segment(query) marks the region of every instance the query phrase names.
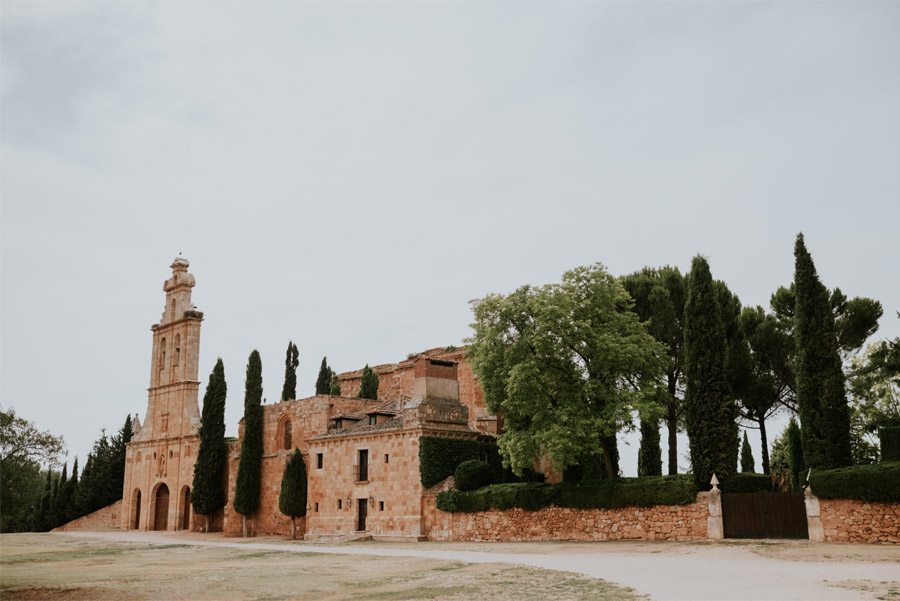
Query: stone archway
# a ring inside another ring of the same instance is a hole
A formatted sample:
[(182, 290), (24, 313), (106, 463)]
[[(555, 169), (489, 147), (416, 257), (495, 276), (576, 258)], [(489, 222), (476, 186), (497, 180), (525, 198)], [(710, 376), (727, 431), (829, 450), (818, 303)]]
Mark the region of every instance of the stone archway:
[(141, 498), (141, 492), (139, 488), (136, 488), (133, 492), (131, 504), (131, 514), (129, 522), (131, 529), (136, 530), (140, 529)]
[(180, 529), (185, 530), (190, 530), (191, 504), (190, 493), (190, 489), (187, 485), (182, 488), (181, 500), (182, 508)]
[(169, 489), (165, 483), (160, 483), (157, 487), (154, 496), (153, 508), (154, 508), (153, 530), (167, 530), (168, 521), (169, 499)]

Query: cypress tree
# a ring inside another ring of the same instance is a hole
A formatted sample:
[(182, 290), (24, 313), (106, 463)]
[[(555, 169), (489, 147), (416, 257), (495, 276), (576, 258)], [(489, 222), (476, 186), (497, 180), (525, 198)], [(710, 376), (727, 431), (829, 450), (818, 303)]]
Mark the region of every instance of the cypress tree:
[(737, 464), (739, 442), (736, 423), (737, 409), (728, 389), (726, 366), (727, 345), (720, 307), (707, 260), (699, 255), (693, 259), (685, 311), (685, 372), (686, 378), (685, 415), (693, 472), (696, 483), (703, 489), (707, 488), (714, 472), (721, 482), (734, 474)]
[(262, 438), (262, 369), (260, 355), (255, 349), (250, 355), (246, 371), (243, 431), (233, 505), (235, 510), (242, 515), (242, 532), (244, 537), (248, 536), (247, 516), (258, 510), (261, 480)]
[(331, 382), (333, 373), (327, 363), (327, 357), (323, 357), (320, 367), (320, 369), (315, 386), (315, 391), (316, 395), (327, 395), (331, 393)]
[(67, 480), (67, 464), (64, 463), (62, 472), (59, 478), (54, 482), (52, 495), (50, 529), (60, 526), (63, 522), (64, 516), (63, 512), (65, 492)]
[(339, 381), (338, 376), (335, 372), (331, 371), (330, 382), (329, 394), (333, 396), (341, 396), (341, 390)]
[(641, 420), (640, 425), (641, 437), (638, 458), (638, 476), (658, 476), (662, 475), (662, 457), (660, 443), (660, 436), (659, 425), (655, 420), (651, 421), (647, 421)]
[(740, 454), (740, 464), (742, 473), (755, 473), (755, 462), (746, 431), (744, 431), (742, 444)]
[(296, 540), (296, 530), (295, 517), (306, 516), (307, 494), (307, 478), (305, 465), (300, 449), (294, 449), (293, 453), (286, 463), (283, 475), (279, 500), (279, 510), (285, 515), (291, 517), (291, 539)]
[(287, 347), (285, 362), (285, 373), (283, 389), (281, 399), (282, 401), (296, 399), (296, 370), (299, 364), (299, 354), (298, 347), (290, 341)]
[(791, 474), (791, 480), (794, 490), (801, 490), (806, 476), (807, 466), (804, 457), (802, 432), (795, 419), (792, 417), (789, 422), (787, 430), (788, 438), (788, 462)]
[(219, 358), (210, 376), (203, 403), (200, 432), (200, 442), (194, 470), (191, 494), (191, 502), (195, 513), (205, 516), (205, 531), (209, 532), (210, 518), (226, 504), (226, 496), (224, 479), (227, 457), (224, 417), (227, 388), (222, 360)]
[(78, 510), (77, 504), (78, 498), (79, 479), (78, 470), (78, 458), (76, 457), (74, 461), (72, 474), (67, 483), (67, 490), (65, 498), (65, 505), (63, 509), (65, 523), (81, 516)]
[(805, 246), (803, 235), (798, 233), (795, 245), (795, 334), (797, 358), (796, 385), (800, 417), (803, 427), (801, 431), (804, 455), (807, 465), (816, 468), (827, 469), (851, 465), (850, 414), (847, 402), (833, 314), (827, 289), (819, 280), (813, 261)]
[(52, 470), (48, 466), (44, 491), (40, 502), (38, 512), (34, 519), (33, 530), (37, 532), (47, 531), (49, 522), (49, 514), (52, 496)]
[(361, 378), (360, 391), (358, 397), (364, 399), (377, 400), (378, 378), (372, 369), (366, 363)]

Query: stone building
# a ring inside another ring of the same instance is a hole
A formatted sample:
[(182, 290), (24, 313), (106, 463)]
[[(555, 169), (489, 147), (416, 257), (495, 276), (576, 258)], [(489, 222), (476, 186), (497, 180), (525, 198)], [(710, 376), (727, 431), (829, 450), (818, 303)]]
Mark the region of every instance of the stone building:
[[(418, 444), (422, 436), (475, 439), (497, 434), (500, 421), (486, 409), (481, 390), (462, 350), (450, 347), (427, 350), (398, 363), (375, 366), (379, 381), (379, 400), (358, 399), (361, 370), (340, 374), (341, 396), (320, 395), (263, 406), (263, 448), (260, 509), (248, 520), (254, 534), (289, 534), (291, 521), (277, 509), (285, 462), (296, 447), (303, 453), (308, 473), (308, 506), (306, 519), (298, 520), (298, 531), (312, 537), (364, 533), (375, 537), (421, 539), (427, 534), (424, 522), (424, 490), (420, 480)], [(195, 528), (189, 496), (199, 439), (198, 374), (200, 326), (203, 316), (190, 302), (195, 279), (187, 272), (188, 262), (179, 256), (172, 264), (172, 275), (164, 284), (166, 303), (161, 322), (152, 326), (153, 346), (147, 413), (127, 448), (121, 524), (123, 529), (172, 530)], [(232, 506), (243, 427), (239, 423), (239, 439), (229, 443), (227, 503), (221, 515), (213, 517), (213, 526), (229, 535), (241, 534), (241, 517)]]

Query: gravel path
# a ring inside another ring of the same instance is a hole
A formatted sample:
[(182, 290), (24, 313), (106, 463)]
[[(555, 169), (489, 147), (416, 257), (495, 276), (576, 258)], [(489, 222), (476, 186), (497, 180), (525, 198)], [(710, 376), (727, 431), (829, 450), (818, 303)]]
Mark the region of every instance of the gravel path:
[(505, 563), (578, 573), (628, 586), (656, 600), (780, 600), (793, 599), (822, 601), (884, 598), (886, 592), (892, 599), (900, 590), (900, 548), (885, 549), (887, 558), (897, 557), (897, 561), (868, 562), (834, 559), (815, 561), (763, 557), (746, 545), (701, 543), (696, 545), (608, 543), (569, 545), (558, 543), (511, 543), (507, 544), (439, 543), (400, 544), (358, 543), (335, 545), (269, 539), (265, 542), (252, 542), (212, 535), (132, 531), (128, 532), (66, 532), (59, 535), (86, 537), (121, 542), (172, 543), (292, 552), (392, 557), (416, 557), (478, 563)]

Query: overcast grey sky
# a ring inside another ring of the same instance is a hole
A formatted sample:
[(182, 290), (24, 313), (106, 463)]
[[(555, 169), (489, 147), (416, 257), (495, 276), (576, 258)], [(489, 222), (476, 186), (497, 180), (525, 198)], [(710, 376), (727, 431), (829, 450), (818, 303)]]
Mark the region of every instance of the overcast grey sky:
[[(227, 429), (233, 435), (242, 410), (244, 369), (251, 348), (263, 356), (265, 396), (278, 401), (288, 338), (300, 347), (299, 394), (310, 395), (322, 355), (339, 371), (403, 359), (409, 352), (461, 342), (469, 334), (470, 298), (556, 280), (569, 267), (601, 261), (617, 274), (666, 263), (686, 269), (694, 253), (707, 254), (713, 271), (748, 304), (767, 304), (772, 290), (791, 281), (793, 236), (802, 229), (825, 285), (880, 299), (886, 310), (878, 337), (900, 335), (900, 241), (900, 3), (266, 3), (26, 3), (2, 2), (2, 342), (0, 403), (60, 435), (83, 461), (101, 427), (117, 430), (127, 413), (145, 413), (152, 323), (159, 320), (170, 259), (182, 251), (197, 278), (194, 302), (204, 313), (200, 377), (205, 382), (217, 355), (224, 359), (228, 382)], [(633, 475), (637, 444), (623, 448), (623, 469)]]

